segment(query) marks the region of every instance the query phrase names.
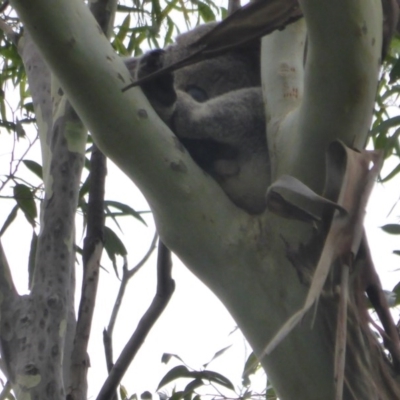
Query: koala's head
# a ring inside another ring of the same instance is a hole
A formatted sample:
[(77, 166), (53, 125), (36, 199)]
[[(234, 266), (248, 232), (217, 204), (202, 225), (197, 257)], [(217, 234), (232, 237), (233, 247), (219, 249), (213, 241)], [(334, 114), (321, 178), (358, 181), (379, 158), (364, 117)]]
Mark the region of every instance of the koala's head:
[[(244, 47), (232, 50), (220, 56), (198, 62), (192, 65), (174, 71), (175, 89), (189, 93), (192, 97), (201, 102), (218, 96), (224, 93), (242, 88), (250, 87), (261, 86), (260, 71), (260, 40)], [(168, 66), (193, 54), (194, 49), (191, 45), (215, 27), (217, 23), (209, 23), (197, 27), (193, 30), (178, 36), (176, 39), (176, 43), (166, 48), (166, 52), (164, 58), (164, 66)]]

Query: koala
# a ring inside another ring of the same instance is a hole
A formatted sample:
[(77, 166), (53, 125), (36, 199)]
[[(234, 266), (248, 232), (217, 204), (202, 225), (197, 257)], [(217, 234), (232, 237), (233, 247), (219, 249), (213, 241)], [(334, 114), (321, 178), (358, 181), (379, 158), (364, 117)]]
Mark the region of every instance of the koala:
[[(216, 181), (234, 204), (251, 214), (262, 213), (266, 207), (265, 193), (270, 183), (270, 170), (265, 128), (266, 127), (260, 77), (260, 49), (259, 44), (232, 50), (223, 55), (194, 64), (159, 76), (142, 84), (141, 88), (151, 104), (162, 120), (168, 125), (184, 146), (198, 165)], [(183, 59), (192, 53), (191, 45), (202, 36), (213, 28), (216, 24), (205, 24), (177, 37), (176, 43), (163, 50), (150, 51), (139, 59), (128, 59), (126, 63), (134, 79), (140, 79), (160, 69)]]

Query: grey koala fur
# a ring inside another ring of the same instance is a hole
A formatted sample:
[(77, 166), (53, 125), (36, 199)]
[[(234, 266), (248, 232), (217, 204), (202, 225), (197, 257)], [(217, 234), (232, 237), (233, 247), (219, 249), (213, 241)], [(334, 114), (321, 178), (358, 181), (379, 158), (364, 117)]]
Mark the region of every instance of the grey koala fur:
[[(160, 76), (141, 85), (142, 89), (155, 110), (180, 140), (200, 167), (214, 178), (234, 204), (252, 214), (262, 213), (266, 206), (265, 194), (270, 182), (269, 159), (266, 141), (264, 107), (261, 89), (259, 65), (259, 45), (249, 46), (245, 48), (233, 50), (221, 56), (203, 61)], [(163, 50), (151, 51), (139, 59), (127, 61), (128, 68), (136, 79), (140, 79), (157, 70), (172, 64), (191, 54), (190, 45), (213, 28), (216, 24), (205, 24), (177, 37), (176, 43)]]

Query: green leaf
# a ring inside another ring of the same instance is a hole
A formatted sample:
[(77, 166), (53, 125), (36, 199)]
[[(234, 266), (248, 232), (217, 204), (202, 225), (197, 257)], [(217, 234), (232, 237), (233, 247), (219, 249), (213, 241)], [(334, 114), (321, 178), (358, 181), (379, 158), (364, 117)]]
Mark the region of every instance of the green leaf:
[(394, 83), (396, 81), (400, 78), (400, 59), (398, 59), (395, 63), (389, 75), (390, 79), (389, 81), (390, 83)]
[(400, 164), (398, 164), (386, 177), (381, 179), (380, 182), (380, 183), (384, 183), (388, 181), (398, 174), (400, 171)]
[(17, 184), (14, 188), (14, 198), (24, 214), (29, 223), (34, 227), (35, 225), (35, 220), (37, 216), (37, 211), (33, 193), (29, 187), (25, 185), (21, 184)]
[(89, 174), (84, 182), (80, 188), (79, 195), (79, 199), (82, 199), (89, 191), (90, 174)]
[(266, 394), (266, 399), (269, 400), (277, 400), (278, 398), (275, 392), (275, 391), (272, 386), (268, 385), (267, 391)]
[(105, 229), (105, 241), (109, 250), (112, 251), (113, 254), (118, 255), (125, 256), (127, 255), (127, 251), (123, 243), (118, 237), (109, 227), (105, 226), (104, 231)]
[(32, 172), (41, 179), (43, 179), (43, 173), (42, 166), (36, 162), (32, 160), (22, 160), (23, 164)]
[(133, 209), (129, 206), (120, 202), (108, 200), (104, 202), (105, 207), (109, 206), (117, 209), (121, 211), (121, 214), (118, 215), (127, 216), (131, 216), (137, 219), (145, 225), (147, 226), (146, 222), (144, 220), (138, 212)]
[(203, 364), (203, 367), (207, 367), (211, 362), (225, 353), (232, 345), (230, 345), (216, 352), (209, 362), (205, 364)]
[(199, 387), (204, 385), (203, 381), (200, 379), (197, 378), (192, 381), (185, 387), (184, 394), (184, 400), (192, 400), (193, 393), (195, 389)]
[(15, 130), (17, 135), (17, 139), (26, 137), (26, 133), (20, 121), (17, 118), (16, 123)]
[(183, 391), (177, 391), (179, 392), (175, 392), (169, 399), (170, 400), (179, 400), (183, 399), (184, 393)]
[(243, 385), (247, 387), (250, 386), (250, 375), (252, 375), (260, 368), (260, 364), (259, 361), (255, 355), (253, 351), (247, 359), (244, 368), (242, 375), (242, 381)]
[(151, 12), (152, 19), (153, 23), (153, 27), (155, 27), (158, 34), (158, 30), (161, 25), (162, 19), (161, 6), (159, 0), (151, 0), (152, 9)]
[(221, 17), (222, 21), (223, 20), (228, 16), (228, 12), (227, 8), (223, 7), (220, 7)]
[(213, 371), (206, 370), (204, 371), (195, 372), (196, 377), (201, 379), (205, 379), (218, 384), (227, 388), (233, 391), (234, 391), (234, 387), (230, 380), (221, 374), (218, 373)]
[(123, 243), (113, 231), (105, 225), (104, 229), (104, 233), (105, 241), (104, 246), (108, 256), (112, 262), (115, 272), (117, 273), (116, 255), (120, 255), (126, 258), (127, 251)]
[(164, 37), (164, 47), (165, 47), (172, 42), (172, 35), (174, 31), (175, 25), (172, 19), (168, 16), (167, 17), (167, 31)]
[(371, 135), (374, 136), (378, 134), (379, 133), (386, 133), (389, 129), (400, 125), (400, 116), (396, 116), (388, 119), (384, 121), (380, 124), (372, 129), (371, 131)]
[(185, 362), (182, 359), (182, 358), (175, 354), (168, 353), (164, 353), (162, 356), (162, 358), (161, 362), (167, 364), (170, 360), (172, 358), (176, 358), (183, 363)]
[(214, 13), (210, 7), (206, 4), (202, 2), (198, 2), (198, 9), (200, 17), (206, 22), (210, 22), (215, 21), (216, 18)]
[(171, 369), (162, 379), (159, 384), (157, 390), (169, 383), (179, 378), (194, 378), (198, 380), (207, 380), (216, 383), (229, 389), (234, 390), (233, 384), (223, 375), (213, 371), (208, 370), (200, 371), (190, 371), (185, 365), (181, 365)]
[(31, 113), (34, 113), (34, 109), (33, 102), (28, 102), (24, 104), (23, 104), (22, 108)]
[(252, 397), (253, 391), (248, 389), (246, 389), (246, 391), (242, 394), (242, 398), (243, 400), (247, 399), (251, 399)]
[(182, 378), (193, 378), (195, 377), (194, 372), (189, 370), (186, 366), (181, 365), (171, 369), (161, 380), (157, 388), (157, 390), (169, 383), (177, 379)]
[(0, 236), (2, 236), (10, 225), (15, 220), (19, 207), (18, 205), (15, 205), (8, 216), (2, 227), (0, 231)]
[(150, 392), (148, 391), (146, 391), (142, 393), (140, 397), (143, 400), (151, 400), (152, 398), (152, 396)]
[(122, 24), (120, 25), (118, 33), (116, 35), (120, 42), (123, 42), (126, 37), (128, 30), (129, 32), (130, 20), (130, 14), (127, 14)]
[(381, 229), (387, 233), (392, 234), (400, 234), (400, 224), (388, 224), (381, 227)]
[(126, 388), (122, 385), (120, 385), (119, 388), (119, 392), (121, 399), (122, 400), (127, 400), (127, 396), (128, 394)]
[(395, 285), (396, 286), (392, 289), (392, 293), (394, 293), (395, 299), (394, 305), (392, 306), (396, 306), (400, 304), (400, 282)]

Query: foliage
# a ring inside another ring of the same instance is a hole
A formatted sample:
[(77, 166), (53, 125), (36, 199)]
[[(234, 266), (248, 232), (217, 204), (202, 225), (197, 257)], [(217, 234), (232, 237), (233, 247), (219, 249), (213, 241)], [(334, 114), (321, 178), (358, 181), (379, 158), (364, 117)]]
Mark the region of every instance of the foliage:
[[(242, 387), (235, 388), (231, 381), (223, 375), (217, 372), (211, 370), (205, 369), (212, 361), (222, 356), (232, 346), (228, 346), (216, 352), (212, 359), (208, 362), (204, 364), (202, 368), (197, 370), (189, 367), (184, 362), (181, 357), (175, 354), (163, 354), (162, 358), (162, 362), (166, 364), (172, 359), (176, 359), (180, 364), (170, 369), (161, 380), (157, 389), (157, 393), (161, 400), (204, 400), (210, 398), (218, 400), (230, 399), (234, 400), (257, 399), (267, 398), (269, 400), (276, 400), (277, 398), (273, 388), (269, 386), (266, 391), (259, 393), (251, 389), (251, 383), (250, 376), (261, 370), (261, 367), (252, 352), (244, 365)], [(129, 397), (124, 387), (124, 399), (138, 398), (136, 394)], [(172, 390), (165, 391), (164, 387), (173, 383)], [(150, 392), (145, 392), (140, 398), (146, 398), (146, 393), (151, 396)], [(177, 389), (183, 385), (183, 389)]]
[[(0, 54), (0, 123), (2, 140), (11, 143), (9, 154), (9, 167), (7, 172), (7, 163), (3, 157), (1, 168), (0, 190), (3, 210), (9, 208), (9, 213), (0, 224), (0, 237), (4, 235), (20, 214), (32, 229), (32, 238), (30, 246), (28, 268), (30, 288), (37, 247), (39, 222), (38, 218), (40, 206), (44, 196), (43, 177), (43, 169), (37, 153), (39, 144), (36, 121), (26, 73), (16, 45), (24, 30), (7, 1), (1, 9)], [(176, 34), (201, 22), (214, 21), (217, 17), (226, 16), (226, 9), (209, 0), (201, 1), (197, 0), (187, 1), (174, 0), (166, 3), (157, 0), (147, 1), (119, 2), (116, 21), (111, 42), (117, 53), (123, 56), (138, 56), (151, 47), (163, 47), (171, 43)], [(127, 204), (112, 200), (104, 200), (104, 211), (107, 221), (113, 221), (119, 232), (106, 225), (104, 247), (118, 277), (118, 257), (122, 257), (124, 269), (126, 266), (126, 258), (129, 250), (125, 247), (119, 222), (120, 218), (130, 216), (142, 223), (146, 224), (142, 216), (146, 211), (136, 211)], [(89, 160), (92, 149), (92, 142), (89, 136), (85, 169), (80, 188), (77, 213), (82, 217), (83, 229), (87, 226), (88, 196), (90, 180), (90, 164)], [(204, 379), (225, 385), (232, 386), (226, 378), (212, 371), (190, 371), (196, 384)], [(120, 389), (120, 398), (129, 398), (122, 385)], [(76, 244), (76, 252), (82, 256), (82, 249)], [(7, 395), (5, 389), (2, 395), (13, 399), (12, 393)], [(196, 385), (188, 385), (194, 389)]]
[[(39, 202), (43, 196), (42, 168), (38, 161), (27, 158), (28, 153), (35, 153), (32, 148), (37, 142), (35, 119), (27, 78), (22, 61), (15, 44), (18, 40), (18, 35), (5, 30), (0, 32), (0, 126), (6, 128), (0, 134), (11, 134), (15, 137), (10, 157), (10, 168), (8, 173), (1, 171), (0, 193), (6, 193), (2, 198), (14, 200), (15, 204), (0, 229), (0, 236), (4, 234), (17, 215), (18, 210), (22, 211), (28, 223), (33, 226), (37, 225), (38, 206), (33, 200)], [(188, 28), (201, 22), (214, 21), (218, 16), (226, 15), (226, 9), (209, 0), (201, 1), (196, 0), (185, 2), (175, 0), (165, 3), (155, 0), (149, 1), (119, 2), (116, 23), (111, 41), (116, 51), (122, 56), (138, 56), (148, 48), (163, 47), (172, 42), (173, 37), (182, 29), (182, 22)], [(144, 223), (141, 213), (134, 210), (128, 205), (117, 201), (105, 200), (105, 214), (119, 227), (118, 218), (129, 215)], [(109, 226), (106, 231), (107, 239), (105, 243), (107, 254), (116, 269), (116, 256), (126, 256), (127, 252), (122, 241)], [(16, 32), (21, 32), (22, 28), (12, 9), (6, 5), (1, 15), (5, 23)], [(88, 178), (84, 178), (81, 186), (78, 211), (86, 222), (88, 183)], [(25, 180), (26, 170), (19, 170), (22, 164), (39, 179)], [(89, 160), (85, 159), (86, 177), (90, 171)], [(88, 154), (92, 150), (89, 139)], [(15, 156), (22, 152), (22, 156)], [(112, 209), (118, 210), (117, 214)]]

